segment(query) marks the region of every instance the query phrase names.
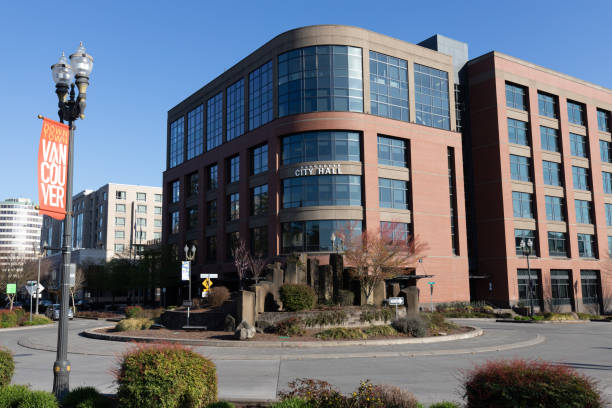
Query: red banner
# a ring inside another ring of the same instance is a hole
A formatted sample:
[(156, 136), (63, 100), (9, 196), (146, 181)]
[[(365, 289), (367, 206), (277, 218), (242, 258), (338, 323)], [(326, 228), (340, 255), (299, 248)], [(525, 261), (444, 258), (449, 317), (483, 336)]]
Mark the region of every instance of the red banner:
[(44, 117), (39, 147), (38, 158), (38, 183), (40, 214), (47, 215), (59, 220), (64, 219), (66, 214), (66, 183), (68, 163), (69, 129), (67, 125), (45, 118)]

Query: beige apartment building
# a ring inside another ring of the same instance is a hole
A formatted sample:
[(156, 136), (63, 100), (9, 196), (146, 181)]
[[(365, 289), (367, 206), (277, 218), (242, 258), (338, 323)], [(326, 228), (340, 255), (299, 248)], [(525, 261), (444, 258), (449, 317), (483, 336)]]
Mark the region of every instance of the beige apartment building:
[[(85, 248), (103, 249), (106, 253), (105, 257), (107, 261), (115, 257), (135, 257), (143, 246), (155, 240), (161, 239), (162, 223), (162, 187), (157, 187), (109, 183), (96, 190), (85, 190), (73, 196), (73, 220), (72, 245), (75, 250)], [(41, 242), (46, 242), (51, 247), (60, 248), (63, 234), (63, 222), (44, 216), (41, 237)]]

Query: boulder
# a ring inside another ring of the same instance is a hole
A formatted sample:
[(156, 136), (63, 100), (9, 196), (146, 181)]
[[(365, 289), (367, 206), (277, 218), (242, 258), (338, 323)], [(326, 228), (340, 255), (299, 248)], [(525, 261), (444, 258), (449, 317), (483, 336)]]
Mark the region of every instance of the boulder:
[(235, 333), (235, 338), (241, 340), (246, 340), (254, 337), (256, 333), (256, 329), (250, 324), (247, 322), (243, 320), (237, 327)]
[(225, 316), (224, 323), (224, 331), (233, 332), (236, 330), (236, 322), (234, 317), (230, 314), (229, 314)]
[(275, 326), (271, 323), (267, 321), (261, 320), (257, 321), (256, 320), (255, 328), (256, 326), (256, 332), (259, 333), (268, 333), (272, 331), (274, 327)]

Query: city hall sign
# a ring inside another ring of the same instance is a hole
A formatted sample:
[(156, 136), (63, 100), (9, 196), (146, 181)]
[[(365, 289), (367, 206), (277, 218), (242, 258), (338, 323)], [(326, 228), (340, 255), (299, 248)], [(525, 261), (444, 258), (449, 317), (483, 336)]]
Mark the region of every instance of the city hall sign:
[(318, 164), (301, 166), (294, 171), (295, 176), (308, 176), (321, 175), (342, 174), (341, 165), (336, 163), (324, 163), (322, 164)]

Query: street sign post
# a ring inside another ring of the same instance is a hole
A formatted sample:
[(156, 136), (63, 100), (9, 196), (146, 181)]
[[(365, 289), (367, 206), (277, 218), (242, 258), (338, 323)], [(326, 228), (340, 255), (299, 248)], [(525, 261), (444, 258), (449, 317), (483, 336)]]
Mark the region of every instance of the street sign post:
[(218, 278), (218, 274), (200, 274), (200, 278), (204, 279), (202, 283), (203, 288), (202, 291), (202, 297), (206, 297), (208, 296), (208, 292), (213, 284), (214, 283), (210, 279)]
[(74, 263), (70, 263), (69, 266), (69, 281), (70, 287), (74, 287), (76, 283), (76, 264)]
[(431, 281), (427, 283), (430, 285), (430, 306), (432, 314), (434, 312), (433, 305), (433, 296), (434, 286), (436, 282), (435, 281)]
[(395, 312), (396, 320), (398, 317), (398, 308), (397, 310), (398, 305), (403, 305), (404, 303), (404, 298), (402, 297), (392, 297), (388, 298), (388, 304), (390, 305), (394, 305), (395, 307)]
[(14, 283), (8, 283), (6, 286), (6, 293), (9, 294), (16, 294), (16, 284)]

